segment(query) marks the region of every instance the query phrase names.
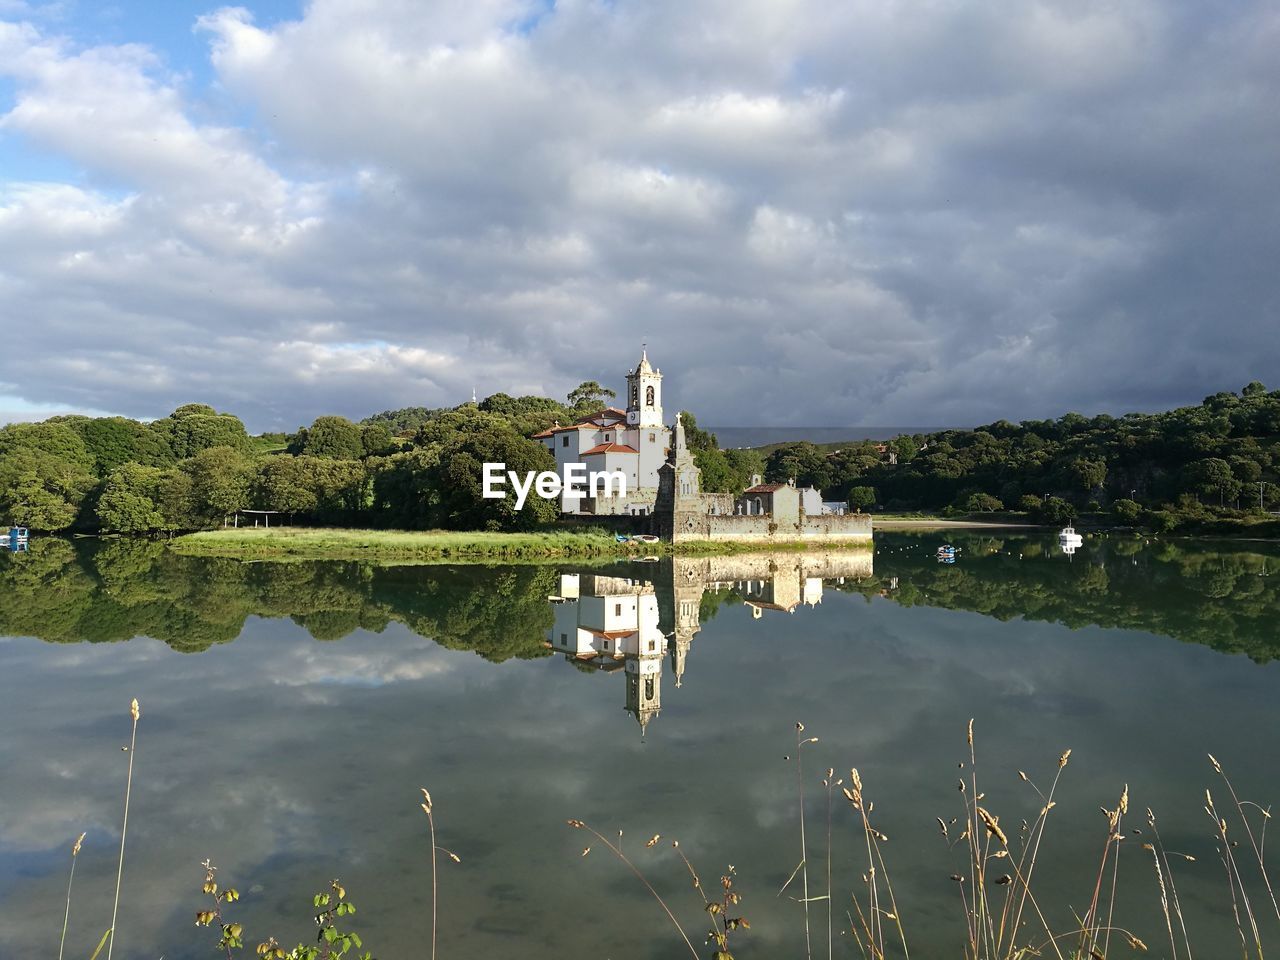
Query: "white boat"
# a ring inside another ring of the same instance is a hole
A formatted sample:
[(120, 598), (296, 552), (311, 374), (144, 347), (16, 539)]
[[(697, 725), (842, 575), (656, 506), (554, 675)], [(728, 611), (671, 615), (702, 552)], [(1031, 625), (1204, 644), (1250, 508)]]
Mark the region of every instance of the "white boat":
[(1059, 534), (1059, 541), (1061, 545), (1080, 546), (1083, 542), (1083, 537), (1074, 530), (1073, 526), (1069, 525), (1061, 530)]

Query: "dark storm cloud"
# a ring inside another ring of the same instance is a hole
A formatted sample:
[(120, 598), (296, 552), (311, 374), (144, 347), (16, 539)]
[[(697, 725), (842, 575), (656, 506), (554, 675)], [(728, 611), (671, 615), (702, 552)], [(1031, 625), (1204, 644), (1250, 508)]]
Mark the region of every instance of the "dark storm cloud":
[(459, 402), (472, 390), (562, 394), (582, 378), (617, 383), (644, 338), (668, 376), (668, 400), (721, 424), (960, 423), (1097, 410), (1153, 409), (1271, 377), (1280, 362), (1273, 252), (1280, 247), (1274, 175), (1280, 15), (1265, 4), (952, 3), (931, 10), (890, 2), (829, 5), (805, 2), (604, 4), (572, 0), (539, 17), (542, 4), (318, 0), (301, 20), (261, 29), (245, 9), (222, 9), (202, 18), (219, 87), (198, 91), (145, 47), (80, 47), (34, 26), (0, 25), (0, 68), (17, 86), (0, 135), (82, 168), (76, 183), (0, 181), (0, 396), (156, 416), (193, 397), (244, 413), (254, 427), (294, 426), (328, 410), (357, 416), (385, 407)]

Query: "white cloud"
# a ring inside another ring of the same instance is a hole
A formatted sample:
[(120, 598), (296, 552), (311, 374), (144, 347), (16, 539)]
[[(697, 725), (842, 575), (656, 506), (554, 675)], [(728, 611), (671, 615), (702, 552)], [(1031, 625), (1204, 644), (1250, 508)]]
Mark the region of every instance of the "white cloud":
[[(460, 402), (472, 389), (563, 392), (583, 378), (614, 380), (644, 338), (667, 371), (671, 403), (698, 410), (705, 422), (924, 423), (1157, 406), (1265, 377), (1280, 359), (1276, 343), (1243, 345), (1247, 329), (1269, 320), (1277, 283), (1253, 253), (1280, 241), (1269, 164), (1280, 145), (1274, 104), (1280, 83), (1268, 56), (1280, 19), (1259, 2), (1220, 10), (1140, 3), (951, 4), (926, 16), (904, 3), (737, 2), (621, 4), (316, 0), (296, 20), (266, 25), (240, 6), (200, 16), (217, 82), (205, 90), (144, 45), (86, 46), (30, 23), (0, 22), (0, 77), (14, 84), (13, 108), (0, 117), (0, 143), (55, 156), (78, 172), (53, 183), (0, 181), (0, 316), (7, 342), (0, 377), (27, 401), (158, 415), (196, 397), (243, 412), (255, 427), (294, 426), (326, 411), (359, 416), (389, 406)], [(1159, 339), (1196, 352), (1199, 360), (1148, 358), (1144, 380), (1132, 377), (1133, 348)], [(49, 358), (50, 377), (25, 376), (29, 357)]]

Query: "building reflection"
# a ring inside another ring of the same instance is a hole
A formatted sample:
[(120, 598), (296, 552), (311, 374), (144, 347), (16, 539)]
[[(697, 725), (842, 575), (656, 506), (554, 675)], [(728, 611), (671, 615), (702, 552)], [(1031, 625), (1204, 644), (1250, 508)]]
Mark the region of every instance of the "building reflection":
[(821, 604), (825, 582), (840, 583), (872, 577), (873, 563), (871, 551), (845, 551), (819, 554), (785, 553), (667, 559), (655, 564), (626, 563), (625, 573), (565, 572), (558, 577), (557, 593), (548, 598), (555, 611), (545, 645), (582, 669), (625, 675), (625, 708), (637, 720), (642, 734), (661, 711), (664, 673), (669, 675), (676, 688), (681, 687), (695, 636), (700, 631), (703, 600), (709, 592), (734, 596), (750, 609), (754, 620)]

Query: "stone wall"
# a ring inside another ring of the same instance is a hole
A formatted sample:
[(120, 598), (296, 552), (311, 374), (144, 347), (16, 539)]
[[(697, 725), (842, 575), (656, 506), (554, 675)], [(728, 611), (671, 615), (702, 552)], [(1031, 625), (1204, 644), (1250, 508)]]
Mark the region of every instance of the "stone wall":
[(676, 514), (670, 527), (670, 537), (675, 543), (711, 540), (733, 542), (777, 543), (804, 540), (869, 541), (872, 536), (871, 516), (864, 514), (806, 516), (803, 512), (792, 522), (782, 521), (772, 515), (716, 515), (684, 509)]
[(847, 513), (842, 515), (802, 515), (799, 526), (798, 539), (862, 540), (872, 537), (872, 521), (870, 515), (866, 514)]
[(697, 583), (704, 584), (759, 580), (768, 580), (782, 573), (793, 572), (796, 576), (805, 578), (816, 577), (829, 580), (841, 577), (863, 579), (873, 575), (873, 557), (871, 551), (858, 551), (740, 554), (699, 557), (674, 557), (673, 562), (673, 574), (676, 585)]

